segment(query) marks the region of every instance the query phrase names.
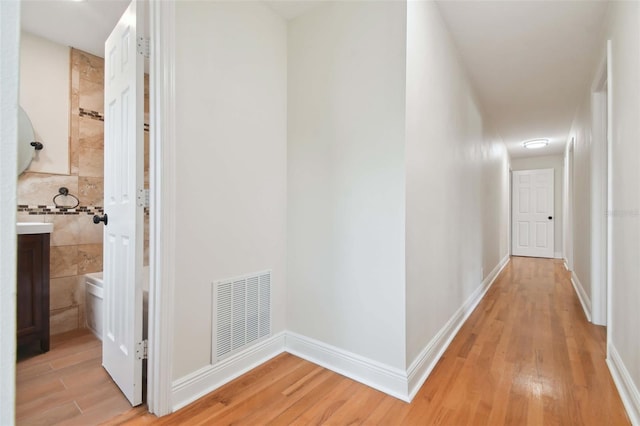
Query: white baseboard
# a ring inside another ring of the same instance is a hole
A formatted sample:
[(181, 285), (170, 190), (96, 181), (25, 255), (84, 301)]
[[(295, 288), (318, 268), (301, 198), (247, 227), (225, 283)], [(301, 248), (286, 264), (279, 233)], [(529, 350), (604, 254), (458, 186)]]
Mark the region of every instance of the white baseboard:
[(575, 291), (582, 306), (585, 314), (588, 321), (591, 322), (591, 301), (589, 296), (584, 289), (578, 277), (575, 273), (575, 271), (571, 271), (571, 281)]
[(509, 261), (510, 257), (506, 255), (454, 315), (427, 345), (406, 372), (402, 370), (367, 358), (342, 349), (290, 331), (283, 331), (255, 345), (216, 364), (206, 366), (173, 382), (171, 399), (173, 412), (183, 407), (285, 351), (350, 378), (408, 403), (414, 397), (460, 328), (472, 312)]
[(612, 377), (620, 395), (632, 425), (636, 426), (640, 426), (640, 391), (634, 382), (615, 347), (611, 343), (608, 347), (608, 353), (607, 364), (611, 373)]
[(557, 259), (562, 259), (563, 257), (561, 252), (555, 252), (554, 254), (554, 258)]
[(284, 351), (285, 332), (281, 332), (265, 340), (216, 364), (206, 366), (188, 375), (172, 382), (172, 410), (175, 411), (191, 403), (272, 358)]
[(285, 350), (294, 355), (338, 373), (399, 399), (409, 402), (407, 390), (407, 377), (404, 371), (361, 356), (331, 345), (288, 331), (286, 337)]
[(565, 270), (570, 271), (569, 267), (568, 266), (568, 262), (566, 258), (564, 258), (563, 261), (563, 265), (565, 269)]
[(412, 363), (407, 371), (409, 390), (409, 400), (412, 400), (422, 386), (441, 357), (461, 327), (473, 311), (510, 260), (510, 256), (506, 255), (484, 280), (478, 288), (457, 311), (429, 343), (425, 347), (418, 356)]

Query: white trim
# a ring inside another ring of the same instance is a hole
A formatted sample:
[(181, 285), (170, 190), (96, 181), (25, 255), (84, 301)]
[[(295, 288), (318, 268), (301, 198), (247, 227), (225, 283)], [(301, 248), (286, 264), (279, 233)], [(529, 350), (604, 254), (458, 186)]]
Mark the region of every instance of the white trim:
[(159, 416), (170, 414), (172, 405), (171, 379), (172, 371), (175, 271), (175, 240), (176, 236), (175, 209), (176, 180), (175, 161), (176, 138), (175, 131), (175, 87), (174, 83), (175, 45), (175, 2), (153, 1), (149, 3), (151, 35), (150, 76), (150, 209), (150, 270), (148, 394), (147, 399), (149, 411)]
[(554, 254), (554, 258), (557, 259), (563, 259), (562, 253), (558, 251), (557, 250)]
[(2, 53), (0, 58), (0, 198), (2, 202), (0, 208), (0, 366), (0, 424), (15, 424), (15, 400), (16, 308), (16, 259), (17, 255), (16, 244), (16, 209), (17, 141), (19, 58), (20, 2), (0, 0), (0, 49)]
[(407, 374), (402, 370), (386, 365), (314, 339), (291, 332), (287, 332), (285, 348), (287, 352), (357, 381), (373, 388), (407, 402), (410, 402), (407, 391)]
[(616, 349), (611, 343), (608, 347), (608, 357), (606, 361), (613, 379), (621, 398), (632, 425), (640, 425), (640, 393), (629, 372)]
[(485, 279), (482, 283), (436, 335), (425, 347), (418, 356), (412, 363), (407, 371), (409, 390), (409, 401), (413, 399), (430, 374), (433, 369), (459, 330), (480, 302), (486, 293), (509, 262), (510, 258), (507, 254)]
[(588, 295), (578, 277), (575, 273), (575, 271), (571, 271), (571, 282), (581, 304), (586, 317), (588, 321), (591, 321), (591, 301)]
[(508, 263), (510, 258), (507, 254), (491, 272), (477, 289), (424, 349), (407, 371), (390, 366), (314, 339), (289, 331), (279, 333), (217, 363), (208, 365), (173, 382), (171, 388), (172, 411), (178, 410), (214, 390), (285, 351), (313, 363), (350, 378), (406, 402), (410, 402), (426, 380), (431, 371), (461, 327)]
[(187, 405), (256, 367), (266, 362), (284, 351), (285, 333), (281, 332), (214, 365), (208, 365), (196, 371), (173, 382), (172, 391), (173, 411), (177, 410)]
[(568, 266), (568, 265), (567, 261), (568, 262), (566, 258), (564, 258), (563, 261), (563, 265), (565, 269), (565, 270), (570, 272), (570, 270)]

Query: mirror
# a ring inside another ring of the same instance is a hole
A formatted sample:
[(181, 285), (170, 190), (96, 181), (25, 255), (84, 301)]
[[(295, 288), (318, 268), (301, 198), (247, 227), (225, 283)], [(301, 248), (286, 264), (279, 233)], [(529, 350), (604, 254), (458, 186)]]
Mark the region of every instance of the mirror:
[(34, 148), (31, 144), (35, 139), (35, 134), (30, 119), (22, 107), (19, 107), (18, 122), (18, 156), (17, 171), (19, 176), (29, 166), (33, 158)]

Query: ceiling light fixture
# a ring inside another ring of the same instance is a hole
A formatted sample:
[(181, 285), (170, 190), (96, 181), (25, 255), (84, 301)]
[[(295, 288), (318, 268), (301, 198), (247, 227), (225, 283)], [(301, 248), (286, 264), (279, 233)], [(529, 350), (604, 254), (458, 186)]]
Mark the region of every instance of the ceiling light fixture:
[(539, 139), (534, 139), (523, 142), (523, 146), (528, 149), (537, 149), (545, 147), (549, 144), (549, 139), (543, 138), (537, 138)]

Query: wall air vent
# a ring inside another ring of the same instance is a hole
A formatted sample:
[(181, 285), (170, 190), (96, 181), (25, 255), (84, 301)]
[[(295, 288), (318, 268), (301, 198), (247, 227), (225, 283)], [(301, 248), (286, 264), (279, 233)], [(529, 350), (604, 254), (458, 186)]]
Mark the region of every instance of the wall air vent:
[(213, 342), (215, 342), (213, 350), (216, 360), (220, 360), (260, 339), (269, 335), (271, 330), (271, 270), (257, 274), (254, 274), (217, 282), (213, 284), (213, 304), (216, 308), (216, 312), (213, 316), (214, 322), (212, 329), (214, 331)]

